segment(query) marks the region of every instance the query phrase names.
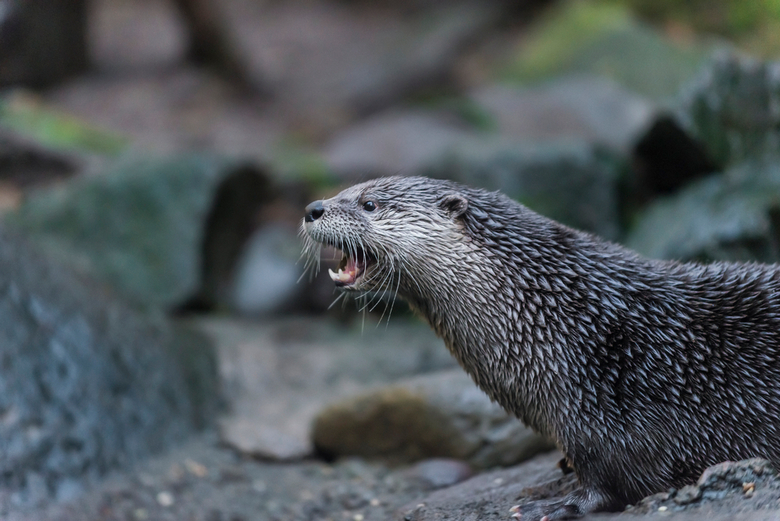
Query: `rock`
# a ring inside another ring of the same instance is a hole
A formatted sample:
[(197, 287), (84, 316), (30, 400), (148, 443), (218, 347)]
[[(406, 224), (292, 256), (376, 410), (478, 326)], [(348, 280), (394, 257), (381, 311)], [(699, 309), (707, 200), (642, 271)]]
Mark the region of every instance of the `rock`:
[(70, 498), (79, 493), (82, 485), (118, 467), (125, 466), (176, 443), (200, 427), (210, 423), (218, 402), (215, 360), (211, 345), (201, 334), (175, 327), (159, 316), (144, 316), (120, 300), (107, 288), (49, 258), (8, 230), (0, 230), (0, 437), (0, 485), (4, 492), (14, 491), (14, 501), (23, 505), (33, 505), (48, 497)]
[(459, 125), (445, 114), (420, 110), (395, 110), (374, 117), (354, 125), (337, 135), (325, 149), (323, 153), (326, 164), (342, 179), (349, 182), (354, 182), (367, 177), (376, 177), (396, 174), (413, 175), (424, 165), (466, 142), (475, 139), (474, 133), (463, 125)]
[(510, 508), (516, 504), (526, 489), (561, 477), (561, 471), (555, 466), (561, 455), (556, 452), (539, 456), (521, 465), (508, 469), (485, 472), (456, 485), (435, 491), (417, 501), (400, 508), (397, 519), (407, 521), (429, 521), (441, 519), (456, 521), (495, 521), (511, 519)]
[(763, 262), (779, 262), (780, 258), (777, 242), (780, 235), (780, 210), (777, 205), (780, 195), (780, 160), (766, 160), (746, 163), (733, 167), (726, 172), (697, 181), (674, 195), (659, 199), (650, 205), (638, 218), (626, 241), (626, 245), (652, 258), (715, 260), (757, 260)]
[(424, 460), (412, 466), (408, 471), (408, 476), (422, 488), (426, 490), (432, 490), (451, 486), (463, 481), (473, 476), (474, 472), (470, 465), (462, 461), (458, 460), (442, 458), (431, 458), (433, 459)]
[(655, 100), (663, 100), (676, 94), (681, 86), (696, 75), (709, 54), (707, 47), (699, 44), (680, 44), (660, 34), (651, 27), (636, 20), (625, 5), (613, 3), (596, 3), (571, 0), (559, 4), (538, 19), (529, 29), (518, 47), (514, 60), (501, 75), (503, 79), (525, 84), (562, 75), (577, 73), (595, 74), (612, 79), (631, 91)]
[(462, 147), (422, 170), (423, 175), (451, 179), (490, 190), (499, 190), (546, 216), (576, 228), (592, 232), (609, 239), (615, 239), (620, 231), (617, 189), (617, 181), (625, 165), (622, 157), (603, 148), (578, 140), (533, 145), (481, 147)]
[(736, 164), (747, 159), (780, 154), (780, 62), (767, 63), (725, 52), (714, 58), (708, 66), (681, 94), (680, 107), (676, 113), (681, 124), (691, 136), (702, 143), (713, 164), (722, 169)]
[(330, 405), (320, 413), (314, 422), (312, 437), (315, 446), (322, 454), (332, 457), (351, 455), (385, 458), (394, 461), (413, 461), (430, 458), (451, 458), (464, 460), (477, 467), (485, 468), (516, 463), (552, 447), (550, 442), (532, 432), (494, 403), (460, 370), (434, 375), (425, 375), (363, 393)]
[(118, 289), (128, 297), (146, 306), (176, 307), (188, 298), (192, 307), (207, 307), (225, 299), (233, 269), (246, 239), (251, 233), (257, 208), (270, 197), (271, 182), (263, 171), (251, 165), (216, 158), (192, 155), (177, 158), (124, 160), (112, 171), (105, 174), (74, 178), (53, 188), (31, 193), (19, 209), (8, 217), (13, 224), (34, 237), (51, 253), (77, 264)]
[(302, 276), (302, 265), (298, 263), (300, 256), (300, 242), (295, 229), (279, 225), (272, 225), (261, 228), (248, 240), (235, 269), (231, 302), (233, 307), (240, 313), (246, 315), (262, 315), (290, 307), (294, 299), (301, 293), (310, 289), (296, 283)]
[(491, 85), (478, 90), (470, 95), (471, 99), (485, 110), (495, 123), (498, 134), (518, 142), (536, 142), (552, 139), (577, 139), (606, 146), (627, 153), (641, 132), (645, 130), (656, 110), (654, 104), (641, 96), (631, 93), (612, 80), (589, 74), (567, 76), (547, 81), (541, 85), (523, 88), (509, 85)]
[(681, 512), (699, 508), (703, 505), (718, 502), (725, 504), (730, 500), (745, 502), (749, 500), (748, 505), (742, 505), (741, 510), (748, 511), (777, 506), (776, 498), (780, 488), (780, 481), (775, 470), (768, 461), (756, 458), (736, 462), (728, 461), (706, 468), (696, 483), (685, 486), (680, 489), (653, 495), (644, 499), (637, 505), (629, 509), (633, 514), (649, 513), (658, 511)]
[(390, 324), (377, 328), (370, 315), (363, 326), (358, 322), (352, 327), (334, 324), (330, 319), (308, 316), (304, 318), (279, 317), (266, 323), (200, 317), (192, 323), (208, 334), (217, 345), (220, 363), (220, 374), (226, 400), (230, 403), (230, 413), (219, 420), (220, 436), (223, 443), (244, 454), (264, 459), (286, 461), (300, 459), (313, 453), (310, 431), (313, 420), (328, 403), (354, 393), (372, 383), (393, 381), (403, 377), (452, 367), (456, 362), (426, 325), (393, 318)]

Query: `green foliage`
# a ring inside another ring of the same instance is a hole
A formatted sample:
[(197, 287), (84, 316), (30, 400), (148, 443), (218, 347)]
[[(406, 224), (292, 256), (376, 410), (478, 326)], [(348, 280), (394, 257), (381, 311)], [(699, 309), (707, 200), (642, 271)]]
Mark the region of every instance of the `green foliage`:
[(73, 117), (52, 110), (44, 106), (33, 97), (19, 93), (0, 98), (0, 125), (26, 136), (46, 146), (54, 148), (85, 151), (99, 154), (114, 155), (120, 153), (128, 143), (125, 139), (114, 134), (99, 130)]

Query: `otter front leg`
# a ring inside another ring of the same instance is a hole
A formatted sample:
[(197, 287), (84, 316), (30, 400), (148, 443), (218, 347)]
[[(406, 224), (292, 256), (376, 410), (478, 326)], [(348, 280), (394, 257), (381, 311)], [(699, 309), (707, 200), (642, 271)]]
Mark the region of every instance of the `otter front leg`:
[(595, 511), (614, 510), (619, 506), (607, 496), (591, 488), (580, 487), (562, 498), (547, 500), (534, 500), (511, 508), (514, 518), (524, 521), (554, 521), (578, 518)]

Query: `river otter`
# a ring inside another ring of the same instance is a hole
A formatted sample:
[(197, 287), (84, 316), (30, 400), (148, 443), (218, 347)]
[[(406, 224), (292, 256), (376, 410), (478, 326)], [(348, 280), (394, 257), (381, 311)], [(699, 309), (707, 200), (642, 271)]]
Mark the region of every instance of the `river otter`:
[(694, 482), (706, 467), (727, 460), (761, 457), (780, 464), (780, 266), (737, 263), (694, 264), (646, 259), (623, 247), (567, 227), (535, 213), (506, 196), (442, 180), (413, 177), (389, 177), (363, 183), (307, 207), (302, 230), (308, 254), (314, 256), (319, 244), (333, 245), (344, 253), (338, 273), (330, 272), (337, 286), (350, 291), (387, 291), (396, 293), (430, 324), (481, 389), (532, 428), (554, 439), (577, 474), (581, 486), (564, 498), (531, 502), (514, 508), (516, 518), (551, 521), (578, 517), (592, 511), (617, 511), (647, 495)]

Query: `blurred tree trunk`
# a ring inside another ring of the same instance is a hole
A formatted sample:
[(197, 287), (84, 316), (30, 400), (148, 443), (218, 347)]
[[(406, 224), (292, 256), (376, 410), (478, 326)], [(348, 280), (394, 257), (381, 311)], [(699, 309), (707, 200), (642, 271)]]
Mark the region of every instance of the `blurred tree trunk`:
[(0, 85), (22, 84), (32, 86), (45, 86), (85, 70), (88, 65), (86, 33), (87, 23), (87, 0), (0, 0)]

